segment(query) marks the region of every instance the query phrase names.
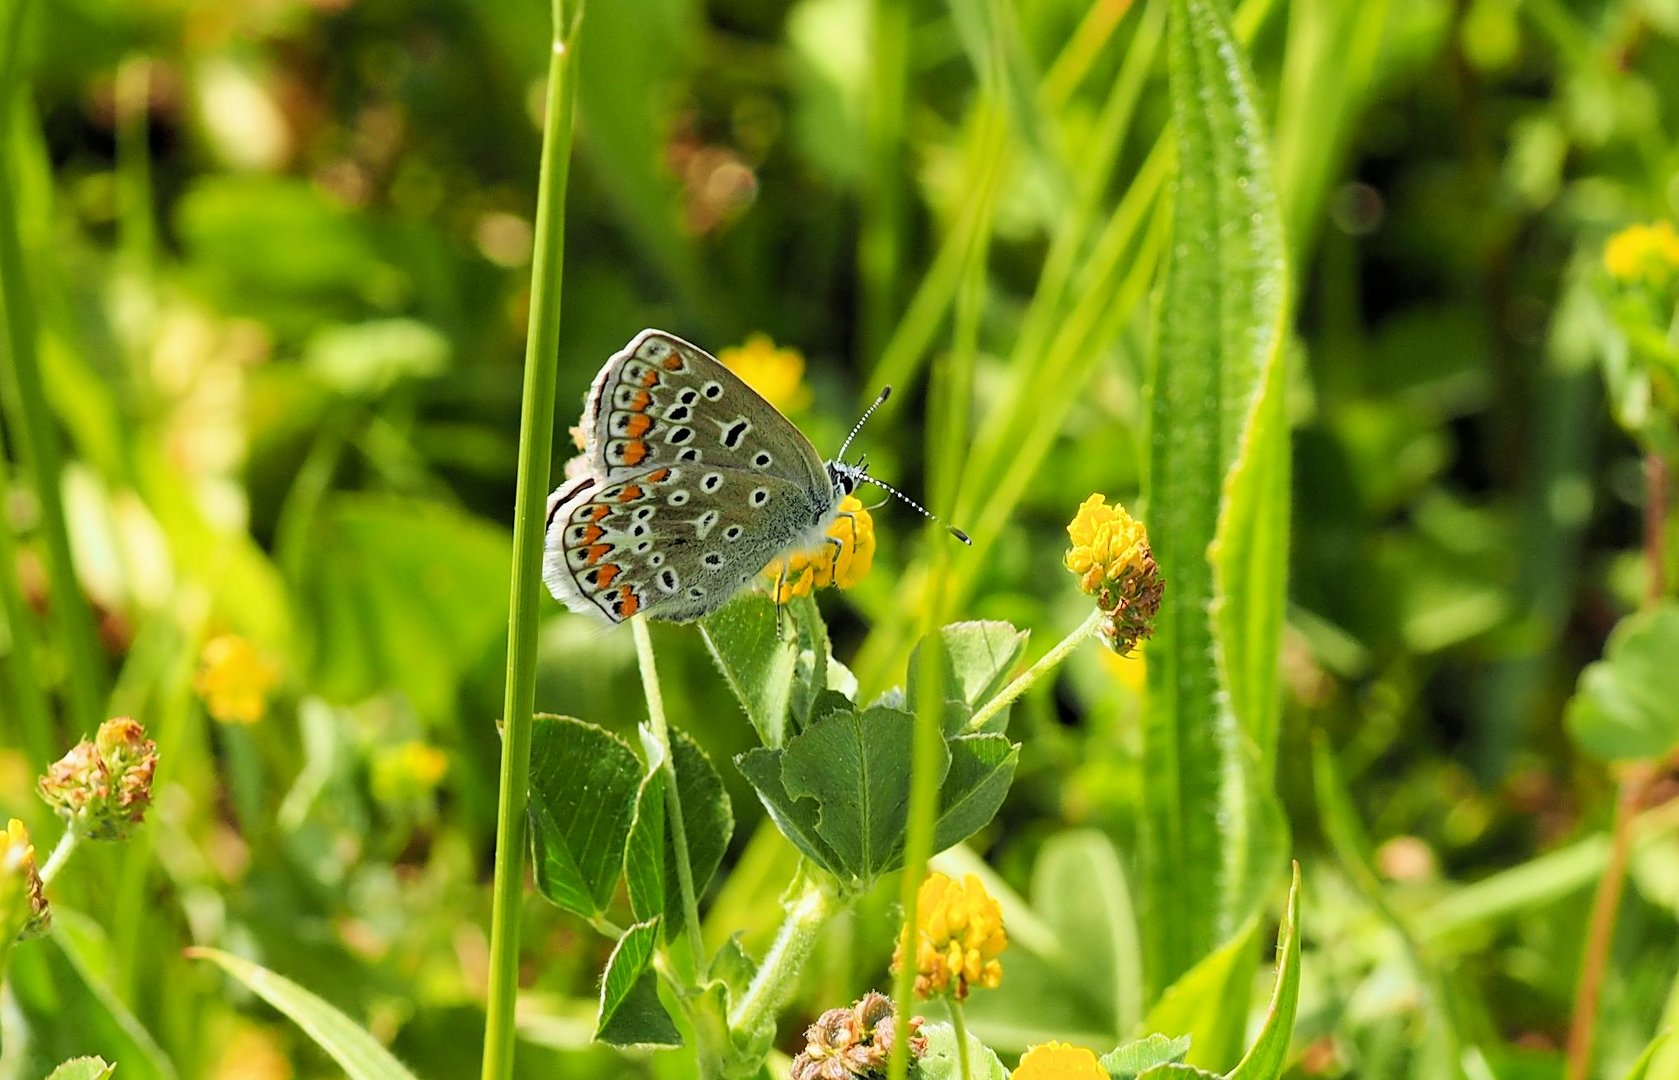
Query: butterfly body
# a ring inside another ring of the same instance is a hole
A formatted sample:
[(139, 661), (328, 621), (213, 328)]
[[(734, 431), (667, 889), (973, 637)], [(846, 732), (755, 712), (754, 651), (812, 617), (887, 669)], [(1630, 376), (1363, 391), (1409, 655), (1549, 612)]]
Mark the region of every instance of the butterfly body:
[(820, 547), (839, 514), (840, 501), (868, 476), (863, 466), (825, 462), (795, 425), (712, 356), (686, 341), (656, 329), (643, 330), (604, 365), (587, 394), (583, 419), (585, 470), (550, 495), (543, 577), (553, 595), (572, 610), (615, 623), (638, 614), (679, 623), (701, 618), (727, 601), (770, 562), (788, 552)]

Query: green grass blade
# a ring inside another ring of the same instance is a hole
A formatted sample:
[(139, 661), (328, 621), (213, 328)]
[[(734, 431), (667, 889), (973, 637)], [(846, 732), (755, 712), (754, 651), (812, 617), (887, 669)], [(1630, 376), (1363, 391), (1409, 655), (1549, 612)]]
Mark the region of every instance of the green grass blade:
[[(1279, 346), (1287, 308), (1280, 224), (1265, 142), (1248, 76), (1221, 6), (1210, 0), (1176, 0), (1168, 46), (1178, 171), (1171, 249), (1160, 308), (1152, 382), (1147, 490), (1154, 550), (1166, 579), (1167, 599), (1149, 655), (1149, 706), (1144, 735), (1146, 786), (1140, 834), (1143, 923), (1152, 927), (1144, 963), (1151, 996), (1170, 984), (1251, 917), (1252, 890), (1236, 888), (1254, 839), (1246, 783), (1268, 785), (1275, 737), (1277, 651), (1280, 638), (1287, 542), (1287, 428), (1282, 406)], [(1242, 768), (1249, 737), (1257, 749), (1259, 769)]]
[(577, 82), (575, 56), (582, 12), (580, 0), (555, 0), (535, 229), (529, 327), (527, 335), (514, 530), (514, 543), (493, 892), (490, 970), (482, 1077), (495, 1080), (511, 1075), (514, 1043), (514, 1006), (517, 993), (520, 911), (524, 881), (524, 829), (534, 705), (538, 611), (541, 599), (540, 569), (552, 448), (564, 239), (564, 210), (571, 154), (573, 109)]
[(414, 1075), (369, 1033), (334, 1007), (301, 986), (259, 965), (214, 948), (191, 948), (187, 955), (213, 962), (293, 1021), (354, 1080), (413, 1080)]

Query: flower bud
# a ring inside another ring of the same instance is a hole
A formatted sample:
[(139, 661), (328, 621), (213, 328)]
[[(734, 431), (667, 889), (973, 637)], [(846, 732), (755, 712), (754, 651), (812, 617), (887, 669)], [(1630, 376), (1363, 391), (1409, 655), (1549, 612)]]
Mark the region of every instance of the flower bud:
[(112, 840), (124, 838), (141, 822), (150, 803), (157, 749), (138, 722), (124, 716), (104, 722), (92, 740), (83, 740), (50, 767), (38, 784), (41, 796), (77, 835), (91, 839)]

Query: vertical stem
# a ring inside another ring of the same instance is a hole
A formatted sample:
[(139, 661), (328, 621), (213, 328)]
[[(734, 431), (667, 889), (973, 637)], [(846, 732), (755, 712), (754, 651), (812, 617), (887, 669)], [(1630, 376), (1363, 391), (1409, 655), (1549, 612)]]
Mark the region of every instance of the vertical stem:
[(6, 639), (0, 656), (9, 678), (12, 700), (5, 703), (17, 711), (22, 738), (31, 765), (42, 770), (57, 756), (50, 698), (39, 678), (36, 635), (31, 613), (23, 598), (18, 573), (18, 554), (9, 522), (4, 519), (4, 507), (9, 505), (10, 464), (0, 457), (0, 617), (4, 622)]
[(685, 929), (694, 968), (703, 974), (708, 966), (703, 944), (685, 825), (670, 739), (647, 621), (644, 616), (635, 616), (630, 620), (637, 650), (640, 670), (653, 736), (663, 753), (667, 810), (666, 815), (675, 854), (677, 880), (683, 909)]
[(492, 915), (490, 968), (482, 1078), (500, 1080), (511, 1075), (514, 1052), (520, 913), (524, 881), (525, 820), (534, 696), (537, 621), (545, 511), (552, 447), (564, 239), (564, 210), (570, 158), (576, 73), (575, 48), (582, 3), (553, 0), (553, 29), (537, 199), (530, 306), (521, 415), (519, 472), (517, 480), (509, 628)]
[(805, 889), (785, 905), (785, 918), (770, 949), (759, 966), (745, 993), (735, 1005), (729, 1017), (729, 1027), (733, 1032), (749, 1037), (767, 1023), (773, 1023), (776, 1015), (790, 1001), (800, 973), (814, 946), (821, 927), (845, 906), (833, 891), (830, 883), (814, 879), (807, 874)]
[(105, 677), (91, 615), (75, 576), (61, 493), (62, 459), (43, 387), (34, 299), (28, 286), (18, 216), (18, 193), (14, 180), (15, 121), (19, 114), (18, 92), (21, 70), (21, 41), (28, 0), (11, 0), (0, 19), (0, 321), (4, 322), (7, 421), (31, 473), (40, 509), (52, 606), (65, 660), (65, 686), (75, 724), (89, 730), (98, 722)]
[[(1566, 1080), (1587, 1080), (1590, 1070), (1600, 995), (1627, 873), (1633, 827), (1649, 785), (1656, 773), (1646, 767), (1626, 773), (1619, 779), (1609, 858), (1594, 894), (1583, 951), (1567, 1047)], [(1659, 452), (1647, 450), (1645, 460), (1646, 496), (1644, 528), (1644, 553), (1647, 581), (1644, 608), (1651, 609), (1665, 596), (1664, 533), (1668, 496), (1668, 467)]]
[(949, 999), (948, 1004), (952, 1027), (957, 1046), (960, 1080), (972, 1080), (967, 1031), (962, 1003), (952, 995)]

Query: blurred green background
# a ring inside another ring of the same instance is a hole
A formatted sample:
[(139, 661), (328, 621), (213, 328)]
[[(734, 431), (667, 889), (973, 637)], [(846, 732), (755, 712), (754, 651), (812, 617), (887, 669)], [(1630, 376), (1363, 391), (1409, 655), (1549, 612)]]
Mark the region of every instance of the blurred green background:
[[(549, 11), (520, 2), (0, 0), (0, 43), (19, 63), (6, 145), (30, 302), (47, 397), (72, 547), (98, 647), (78, 665), (46, 600), (51, 558), (12, 379), (7, 379), (5, 516), (24, 613), (0, 638), (0, 814), (25, 818), (43, 852), (58, 830), (31, 791), (33, 774), (107, 714), (141, 718), (164, 753), (152, 823), (137, 842), (85, 850), (54, 891), (62, 938), (17, 952), (0, 1073), (25, 1078), (75, 1051), (121, 1059), (120, 1076), (314, 1077), (334, 1070), (304, 1036), (180, 948), (209, 943), (248, 955), (329, 997), (431, 1077), (473, 1074), (481, 1041), (518, 406)], [(1611, 232), (1679, 211), (1679, 4), (1671, 0), (1253, 0), (1237, 10), (1267, 109), (1299, 303), (1289, 352), (1296, 491), (1281, 784), (1305, 881), (1306, 988), (1295, 1042), (1298, 1076), (1439, 1077), (1442, 1024), (1504, 1077), (1558, 1077), (1612, 782), (1565, 738), (1560, 715), (1578, 674), (1643, 591), (1641, 454), (1610, 418), (1597, 368), (1610, 333), (1600, 252)], [(1089, 492), (1135, 500), (1152, 285), (1162, 248), (1163, 13), (1153, 0), (1003, 2), (1007, 67), (997, 94), (976, 92), (978, 0), (590, 0), (579, 57), (578, 145), (568, 205), (556, 478), (581, 394), (601, 362), (645, 325), (721, 350), (759, 331), (803, 353), (812, 403), (795, 418), (827, 452), (883, 381), (901, 389), (863, 439), (875, 472), (921, 494), (928, 454), (952, 455), (954, 483), (926, 494), (981, 542), (954, 556), (958, 616), (1009, 618), (1047, 647), (1087, 611), (1060, 563), (1066, 520)], [(1075, 845), (1099, 865), (1130, 858), (1141, 664), (1086, 651), (1015, 710), (1022, 768), (1005, 808), (974, 845), (1010, 886), (1050, 908)], [(765, 946), (794, 859), (726, 760), (753, 739), (691, 628), (655, 629), (667, 697), (731, 782), (738, 832), (707, 914), (707, 938)], [(535, 899), (528, 906), (521, 1076), (686, 1076), (682, 1055), (630, 1057), (587, 1045), (605, 939)], [(1676, 1006), (1679, 838), (1663, 823), (1637, 851), (1604, 994), (1603, 1075), (1619, 1075)], [(919, 521), (895, 505), (880, 510), (874, 574), (823, 608), (867, 695), (901, 680), (919, 581)], [(629, 634), (600, 632), (545, 600), (537, 705), (631, 734), (642, 716)], [(1074, 971), (1022, 966), (973, 1021), (1009, 1060), (1028, 1042), (1104, 1033)], [(884, 890), (826, 939), (783, 1035), (886, 978), (892, 897)], [(193, 688), (204, 641), (231, 633), (252, 643), (279, 677), (258, 724), (215, 722)], [(978, 303), (969, 440), (930, 447), (922, 440), (926, 359), (951, 347), (951, 307)], [(1331, 751), (1372, 843), (1380, 897), (1327, 844), (1311, 768), (1314, 739)], [(24, 723), (32, 682), (61, 695), (58, 724)], [(961, 253), (989, 244), (984, 278), (960, 281)]]

